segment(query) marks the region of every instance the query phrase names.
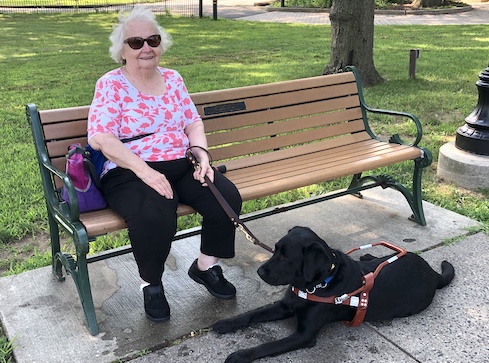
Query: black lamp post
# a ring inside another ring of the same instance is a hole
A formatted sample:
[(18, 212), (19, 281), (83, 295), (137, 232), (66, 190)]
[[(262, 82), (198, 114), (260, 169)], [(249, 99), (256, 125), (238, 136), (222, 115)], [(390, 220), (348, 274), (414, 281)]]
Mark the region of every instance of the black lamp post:
[(456, 137), (455, 146), (460, 149), (473, 153), (481, 155), (489, 155), (489, 65), (479, 76), (479, 81), (475, 82), (478, 89), (478, 103), (476, 107), (470, 115), (465, 118), (465, 125), (458, 128)]

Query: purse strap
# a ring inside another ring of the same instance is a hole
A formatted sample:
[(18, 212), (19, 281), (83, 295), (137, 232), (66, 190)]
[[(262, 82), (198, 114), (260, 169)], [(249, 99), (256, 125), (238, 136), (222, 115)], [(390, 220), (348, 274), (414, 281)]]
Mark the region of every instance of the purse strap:
[(150, 133), (149, 133), (138, 135), (133, 137), (121, 139), (119, 140), (123, 143), (126, 143), (140, 139), (154, 134), (154, 132)]

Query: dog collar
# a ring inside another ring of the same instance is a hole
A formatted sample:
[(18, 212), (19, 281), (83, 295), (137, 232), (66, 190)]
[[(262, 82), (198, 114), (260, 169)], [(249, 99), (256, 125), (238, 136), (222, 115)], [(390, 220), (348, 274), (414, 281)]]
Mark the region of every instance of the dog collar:
[(306, 292), (310, 294), (314, 294), (316, 290), (317, 289), (321, 288), (322, 289), (327, 288), (328, 284), (331, 282), (334, 277), (332, 274), (331, 276), (329, 276), (322, 282), (318, 284), (311, 289), (310, 288), (306, 288)]
[(323, 289), (327, 287), (330, 282), (332, 281), (336, 274), (339, 265), (337, 255), (334, 253), (332, 253), (334, 260), (328, 272), (326, 274), (328, 275), (321, 282), (310, 288), (306, 287), (306, 291), (310, 294), (312, 294), (317, 290), (315, 289), (321, 288)]

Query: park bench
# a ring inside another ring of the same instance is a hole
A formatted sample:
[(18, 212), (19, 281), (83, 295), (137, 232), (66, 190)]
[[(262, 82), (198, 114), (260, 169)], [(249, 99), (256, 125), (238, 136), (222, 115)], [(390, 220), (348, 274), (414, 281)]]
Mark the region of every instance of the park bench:
[[(316, 197), (307, 198), (299, 202), (255, 212), (243, 217), (245, 221), (349, 194), (359, 194), (363, 190), (379, 186), (397, 189), (407, 200), (412, 210), (411, 219), (421, 225), (426, 225), (423, 209), (421, 183), (422, 169), (430, 164), (432, 160), (430, 152), (418, 146), (422, 136), (422, 127), (417, 118), (411, 114), (370, 108), (365, 104), (357, 70), (351, 67), (342, 73), (260, 85), (197, 93), (190, 95), (204, 121), (209, 147), (215, 166), (225, 165), (227, 177), (235, 183), (244, 201), (250, 200), (348, 176), (352, 177), (349, 187)], [(80, 213), (76, 202), (70, 206), (61, 199), (59, 190), (63, 184), (69, 189), (73, 189), (72, 183), (64, 172), (68, 145), (78, 142), (85, 146), (89, 106), (74, 107), (39, 111), (34, 104), (28, 104), (26, 109), (35, 144), (46, 202), (51, 241), (53, 273), (60, 281), (64, 280), (63, 269), (74, 278), (90, 333), (96, 335), (98, 330), (89, 279), (88, 263), (131, 252), (130, 246), (111, 250), (89, 256), (89, 243), (99, 236), (126, 228), (124, 220), (109, 209)], [(371, 130), (367, 117), (368, 112), (412, 119), (416, 129), (413, 143), (405, 144), (397, 133), (388, 140), (380, 140)], [(411, 187), (404, 186), (385, 173), (373, 174), (377, 169), (406, 161), (414, 161)], [(61, 251), (59, 227), (65, 230), (74, 242), (75, 255)], [(175, 240), (200, 233), (198, 228), (178, 232)], [(188, 206), (179, 205), (178, 216), (187, 215), (196, 212)]]

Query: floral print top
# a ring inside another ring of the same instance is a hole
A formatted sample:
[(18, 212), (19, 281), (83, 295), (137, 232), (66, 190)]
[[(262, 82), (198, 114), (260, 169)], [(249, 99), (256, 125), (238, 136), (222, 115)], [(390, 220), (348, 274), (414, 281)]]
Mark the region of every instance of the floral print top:
[[(185, 152), (189, 145), (189, 141), (184, 131), (188, 125), (201, 120), (196, 108), (189, 95), (182, 77), (177, 71), (161, 67), (157, 67), (166, 83), (166, 91), (165, 95), (155, 96), (141, 93), (127, 80), (120, 67), (108, 72), (97, 81), (93, 100), (90, 109), (88, 119), (88, 140), (100, 133), (111, 133), (120, 139), (131, 138), (140, 135), (152, 133), (152, 135), (123, 144), (145, 161), (168, 161), (185, 157)], [(108, 160), (104, 164), (102, 176), (118, 165)]]

